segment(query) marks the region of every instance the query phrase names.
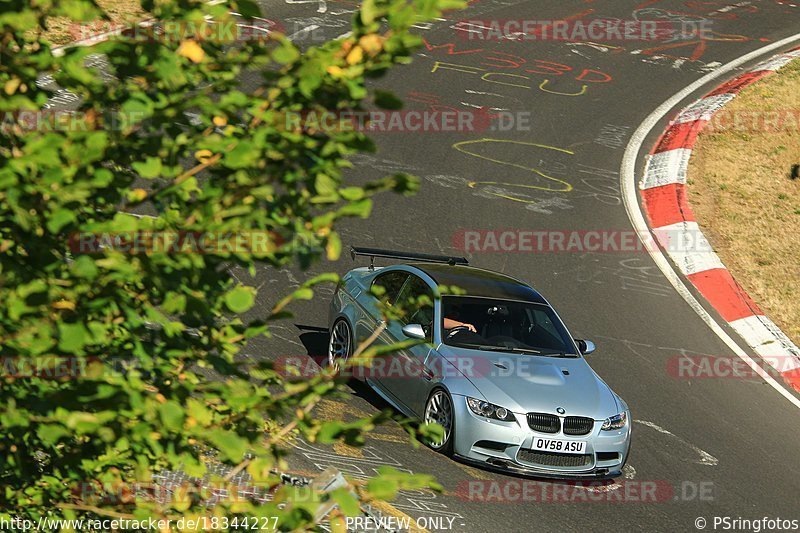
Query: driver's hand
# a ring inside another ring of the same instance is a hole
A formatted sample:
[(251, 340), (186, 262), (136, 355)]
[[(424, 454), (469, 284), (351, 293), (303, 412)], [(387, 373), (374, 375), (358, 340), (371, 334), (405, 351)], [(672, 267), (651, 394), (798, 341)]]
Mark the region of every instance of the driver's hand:
[(462, 324), (467, 327), (471, 332), (476, 333), (477, 333), (477, 331), (474, 325), (466, 323)]

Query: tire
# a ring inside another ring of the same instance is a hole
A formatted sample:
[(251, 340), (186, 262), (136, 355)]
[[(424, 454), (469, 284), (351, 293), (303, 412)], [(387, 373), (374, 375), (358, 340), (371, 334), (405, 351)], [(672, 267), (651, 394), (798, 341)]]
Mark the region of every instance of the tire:
[(455, 430), (455, 414), (452, 399), (446, 390), (439, 388), (432, 392), (425, 405), (423, 418), (423, 422), (430, 423), (438, 423), (446, 430), (443, 442), (432, 442), (428, 441), (427, 445), (432, 449), (448, 456), (452, 455), (454, 450)]
[(326, 365), (340, 371), (340, 362), (346, 361), (353, 354), (353, 336), (349, 325), (345, 319), (341, 318), (336, 321), (331, 329), (329, 337)]

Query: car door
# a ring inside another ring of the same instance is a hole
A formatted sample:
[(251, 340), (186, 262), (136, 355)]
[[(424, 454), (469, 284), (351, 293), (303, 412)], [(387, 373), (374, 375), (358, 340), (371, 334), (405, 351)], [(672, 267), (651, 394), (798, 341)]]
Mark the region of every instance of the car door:
[[(383, 314), (383, 306), (392, 306), (410, 273), (404, 270), (389, 269), (380, 273), (373, 279), (369, 289), (358, 299), (362, 309), (356, 328), (359, 345), (371, 336), (375, 331), (381, 327), (384, 321)], [(363, 377), (375, 383), (379, 383), (382, 361), (374, 361), (367, 367), (359, 367), (353, 368), (353, 374), (359, 378)], [(391, 339), (385, 331), (375, 340), (375, 344), (391, 344)]]
[(404, 349), (394, 351), (383, 357), (383, 371), (381, 375), (381, 385), (397, 399), (414, 412), (420, 416), (426, 398), (425, 393), (431, 376), (425, 365), (425, 361), (431, 349), (434, 317), (434, 293), (432, 288), (418, 276), (410, 274), (395, 300), (395, 306), (402, 309), (399, 318), (387, 321), (386, 333), (390, 342), (401, 342), (410, 340), (402, 331), (403, 327), (409, 324), (421, 324), (427, 335), (426, 342)]
[[(359, 343), (369, 338), (384, 321), (382, 308), (385, 304), (390, 306), (395, 301), (409, 274), (406, 270), (389, 270), (380, 273), (374, 278), (368, 291), (365, 291), (359, 299), (362, 310), (360, 323), (356, 325), (356, 337)], [(380, 294), (377, 298), (374, 294)]]

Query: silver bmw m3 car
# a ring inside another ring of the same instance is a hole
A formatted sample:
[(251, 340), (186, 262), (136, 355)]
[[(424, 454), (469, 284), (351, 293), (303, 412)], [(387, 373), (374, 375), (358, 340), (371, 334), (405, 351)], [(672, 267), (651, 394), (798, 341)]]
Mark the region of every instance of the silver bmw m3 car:
[[(575, 479), (616, 477), (621, 474), (629, 453), (632, 421), (628, 405), (592, 370), (583, 356), (595, 350), (592, 341), (573, 339), (557, 313), (541, 294), (525, 283), (505, 275), (468, 266), (467, 259), (353, 247), (351, 256), (370, 256), (370, 266), (349, 271), (342, 279), (330, 304), (327, 364), (343, 369), (360, 342), (378, 333), (376, 342), (390, 344), (415, 339), (408, 348), (374, 358), (358, 377), (403, 414), (443, 426), (445, 435), (438, 442), (428, 442), (433, 449), (471, 463), (492, 469), (535, 476)], [(400, 317), (384, 322), (382, 308), (396, 305)], [(375, 257), (395, 259), (399, 264), (375, 268)], [(402, 302), (416, 303), (404, 308)]]

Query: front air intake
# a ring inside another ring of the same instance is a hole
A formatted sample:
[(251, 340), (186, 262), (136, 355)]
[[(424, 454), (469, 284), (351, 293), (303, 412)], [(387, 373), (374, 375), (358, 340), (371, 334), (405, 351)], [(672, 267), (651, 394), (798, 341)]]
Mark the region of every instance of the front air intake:
[(535, 431), (546, 433), (557, 433), (560, 429), (560, 419), (555, 415), (543, 413), (527, 413), (527, 420), (530, 428)]
[(563, 426), (563, 431), (565, 435), (571, 435), (576, 436), (589, 434), (592, 430), (594, 426), (594, 419), (583, 417), (569, 416), (565, 418)]

